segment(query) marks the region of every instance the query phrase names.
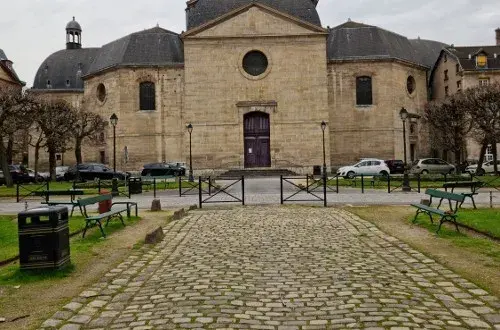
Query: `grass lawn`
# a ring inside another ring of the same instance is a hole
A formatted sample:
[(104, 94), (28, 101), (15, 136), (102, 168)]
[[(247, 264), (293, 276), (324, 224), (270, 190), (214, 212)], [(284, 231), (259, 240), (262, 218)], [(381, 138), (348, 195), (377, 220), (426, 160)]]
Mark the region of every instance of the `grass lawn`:
[[(67, 276), (73, 271), (75, 266), (85, 260), (96, 256), (100, 245), (105, 243), (107, 239), (102, 239), (99, 228), (95, 227), (87, 231), (85, 238), (82, 238), (80, 234), (76, 235), (70, 239), (70, 250), (72, 265), (61, 271), (25, 271), (21, 272), (17, 263), (0, 268), (0, 285), (14, 285), (29, 282), (35, 282), (41, 280), (55, 278), (62, 278)], [(17, 221), (11, 217), (2, 222), (0, 229), (0, 237), (3, 237), (5, 233), (9, 230), (14, 234), (8, 233), (9, 243), (4, 245), (0, 245), (2, 248), (2, 256), (13, 257), (18, 254)], [(112, 219), (107, 227), (103, 228), (109, 238), (115, 232), (125, 228), (118, 219)], [(76, 232), (84, 227), (84, 221), (83, 217), (72, 217), (69, 222), (70, 233)], [(124, 219), (127, 226), (137, 223), (140, 219), (139, 217), (133, 217)], [(8, 223), (14, 223), (14, 227), (12, 224), (6, 225), (3, 222)], [(7, 252), (3, 253), (4, 247)]]
[(17, 221), (16, 217), (10, 216), (0, 216), (0, 261), (6, 260), (10, 258), (15, 257), (18, 253), (18, 236)]

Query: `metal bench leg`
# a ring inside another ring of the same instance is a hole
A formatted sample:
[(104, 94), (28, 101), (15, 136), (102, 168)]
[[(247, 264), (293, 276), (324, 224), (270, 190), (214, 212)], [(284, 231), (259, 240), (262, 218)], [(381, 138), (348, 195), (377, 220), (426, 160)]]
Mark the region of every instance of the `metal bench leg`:
[(86, 232), (89, 227), (89, 221), (86, 221), (85, 228), (84, 227), (82, 238), (86, 238), (85, 237)]
[(122, 216), (120, 212), (118, 215), (120, 219), (123, 226), (127, 226), (125, 224)]
[(473, 196), (469, 197), (471, 198), (474, 210), (475, 209), (477, 209), (474, 198)]
[(444, 221), (445, 217), (442, 217), (440, 220), (440, 222), (438, 228), (436, 232), (436, 234), (438, 234), (441, 228), (441, 227), (445, 220)]
[(103, 228), (100, 220), (99, 220), (97, 221), (96, 221), (99, 227), (103, 237), (104, 237), (105, 239), (106, 235)]

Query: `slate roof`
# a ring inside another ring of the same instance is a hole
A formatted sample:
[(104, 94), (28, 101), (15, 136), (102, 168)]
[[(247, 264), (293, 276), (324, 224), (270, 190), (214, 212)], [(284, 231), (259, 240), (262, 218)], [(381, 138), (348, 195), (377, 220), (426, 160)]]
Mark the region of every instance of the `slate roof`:
[[(48, 89), (47, 82), (50, 81), (51, 89), (58, 90), (83, 90), (83, 82), (81, 77), (87, 73), (100, 48), (83, 48), (81, 49), (65, 49), (54, 53), (47, 58), (40, 66), (36, 74), (33, 85), (33, 89)], [(67, 80), (69, 80), (69, 87), (67, 84)]]
[(352, 21), (349, 21), (336, 27), (329, 29), (329, 35), (327, 41), (327, 54), (328, 60), (349, 60), (372, 59), (398, 59), (408, 61), (418, 65), (425, 66), (431, 68), (438, 56), (439, 52), (442, 48), (441, 43), (432, 41), (422, 40), (411, 41), (407, 38), (403, 36), (381, 28)]
[(188, 3), (188, 8), (186, 9), (187, 29), (189, 30), (209, 22), (223, 15), (253, 2), (258, 2), (262, 4), (273, 8), (284, 13), (295, 17), (299, 19), (321, 27), (321, 23), (319, 15), (316, 9), (315, 1), (307, 0), (193, 0)]
[(10, 75), (13, 79), (21, 85), (24, 86), (26, 83), (20, 79), (13, 67), (12, 65), (12, 61), (10, 61), (5, 53), (1, 48), (0, 50), (0, 64)]
[[(496, 70), (500, 69), (500, 45), (495, 46), (477, 46), (455, 47), (449, 47), (445, 50), (454, 55), (458, 59), (463, 70)], [(482, 52), (486, 54), (488, 63), (486, 68), (477, 68), (475, 56)], [(469, 59), (469, 54), (471, 55), (471, 59)], [(495, 54), (497, 54), (497, 58), (495, 58)]]
[(163, 66), (184, 64), (184, 55), (183, 44), (179, 34), (157, 27), (154, 28), (134, 33), (114, 41), (103, 46), (97, 54), (87, 74), (91, 75), (109, 68), (121, 66), (154, 66), (159, 65)]
[(82, 29), (80, 25), (75, 19), (75, 17), (73, 17), (73, 20), (67, 23), (66, 27), (67, 31), (68, 29), (73, 30), (77, 30), (82, 31)]
[(0, 51), (0, 61), (2, 60), (6, 60), (8, 59), (5, 53), (1, 48)]

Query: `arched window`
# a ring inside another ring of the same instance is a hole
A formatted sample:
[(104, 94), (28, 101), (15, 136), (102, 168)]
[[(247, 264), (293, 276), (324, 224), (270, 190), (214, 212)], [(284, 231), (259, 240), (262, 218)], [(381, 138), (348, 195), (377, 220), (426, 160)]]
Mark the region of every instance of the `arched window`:
[(144, 82), (140, 83), (140, 110), (155, 110), (155, 84), (151, 82)]
[(371, 77), (367, 76), (356, 77), (356, 97), (357, 105), (371, 105), (372, 103), (372, 81)]

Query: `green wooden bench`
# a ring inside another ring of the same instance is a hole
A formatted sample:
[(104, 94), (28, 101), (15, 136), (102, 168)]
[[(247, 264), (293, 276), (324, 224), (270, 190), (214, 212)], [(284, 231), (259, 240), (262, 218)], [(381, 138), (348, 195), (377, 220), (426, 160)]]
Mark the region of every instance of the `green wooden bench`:
[[(74, 209), (79, 206), (78, 202), (75, 197), (80, 195), (84, 195), (84, 191), (80, 189), (70, 189), (68, 190), (57, 190), (39, 191), (35, 191), (34, 194), (36, 196), (41, 196), (45, 198), (45, 201), (41, 202), (41, 204), (45, 204), (50, 206), (59, 205), (68, 205), (72, 206), (71, 212), (70, 216), (73, 216)], [(70, 196), (70, 200), (55, 200), (50, 198), (53, 196)], [(81, 215), (83, 215), (82, 209), (80, 208)]]
[(95, 214), (90, 215), (87, 211), (87, 206), (96, 204), (100, 202), (112, 200), (112, 195), (109, 194), (100, 195), (76, 200), (85, 218), (86, 223), (84, 228), (82, 237), (85, 237), (86, 232), (88, 228), (95, 224), (99, 226), (101, 232), (103, 237), (106, 237), (101, 221), (104, 219), (106, 220), (106, 226), (108, 225), (110, 220), (115, 217), (119, 218), (124, 227), (125, 225), (123, 218), (122, 213), (126, 211), (127, 216), (130, 217), (130, 208), (135, 205), (136, 211), (136, 217), (137, 215), (137, 203), (133, 202), (120, 202), (112, 203), (110, 211), (103, 213), (99, 214)]
[[(471, 199), (474, 209), (476, 209), (477, 208), (474, 200), (474, 196), (478, 194), (477, 190), (481, 188), (484, 184), (483, 182), (479, 181), (458, 181), (456, 182), (447, 182), (443, 184), (443, 189), (444, 187), (447, 192), (450, 187), (451, 189), (451, 193), (454, 193), (454, 189), (457, 188), (469, 188), (471, 192), (461, 192), (459, 193), (465, 196), (463, 197), (469, 198)], [(460, 204), (460, 208), (462, 206), (463, 202)]]
[[(441, 216), (439, 226), (436, 232), (437, 234), (439, 232), (442, 225), (446, 221), (454, 223), (456, 228), (457, 232), (459, 231), (458, 225), (456, 220), (459, 204), (464, 202), (465, 196), (461, 194), (457, 194), (438, 190), (434, 189), (427, 189), (425, 193), (427, 195), (430, 197), (428, 205), (424, 204), (419, 204), (415, 203), (410, 205), (417, 208), (417, 210), (413, 222), (414, 223), (420, 213), (424, 213), (428, 215), (430, 219), (431, 223), (433, 223), (432, 215), (435, 214)], [(448, 200), (449, 210), (443, 210), (439, 209), (441, 205), (444, 200)], [(432, 207), (433, 198), (440, 199), (437, 207)], [(452, 206), (453, 202), (455, 202), (455, 206)]]

